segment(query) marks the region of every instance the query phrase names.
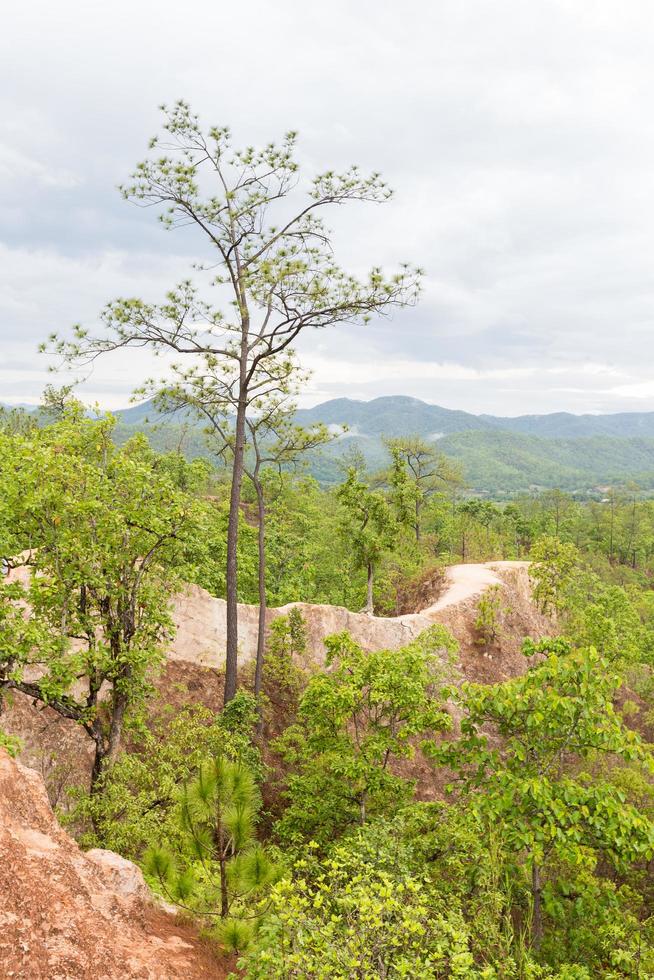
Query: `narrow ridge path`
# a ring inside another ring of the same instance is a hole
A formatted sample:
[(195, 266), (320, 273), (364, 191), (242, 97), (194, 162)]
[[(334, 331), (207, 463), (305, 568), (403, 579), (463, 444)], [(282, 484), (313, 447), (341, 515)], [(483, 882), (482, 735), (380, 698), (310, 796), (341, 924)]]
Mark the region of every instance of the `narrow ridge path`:
[(419, 612), (423, 615), (430, 615), (452, 605), (458, 604), (483, 593), (490, 586), (503, 584), (502, 580), (497, 573), (497, 569), (507, 569), (528, 568), (530, 563), (526, 561), (495, 561), (486, 563), (460, 564), (449, 566), (446, 570), (445, 575), (447, 584), (445, 589), (434, 603)]

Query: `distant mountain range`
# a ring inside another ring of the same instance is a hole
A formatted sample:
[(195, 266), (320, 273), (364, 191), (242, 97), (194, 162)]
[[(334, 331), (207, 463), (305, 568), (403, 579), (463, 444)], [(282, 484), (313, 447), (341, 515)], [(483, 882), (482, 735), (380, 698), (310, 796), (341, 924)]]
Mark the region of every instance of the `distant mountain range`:
[[(311, 460), (311, 470), (321, 482), (330, 483), (341, 478), (338, 461), (348, 449), (359, 449), (372, 469), (382, 467), (387, 460), (382, 437), (416, 434), (435, 442), (443, 453), (460, 461), (471, 488), (498, 496), (507, 496), (537, 487), (559, 488), (584, 494), (593, 492), (599, 486), (636, 481), (646, 490), (654, 490), (654, 412), (606, 414), (602, 415), (559, 413), (510, 417), (479, 415), (443, 408), (411, 397), (387, 396), (366, 402), (341, 397), (297, 412), (297, 421), (304, 425), (321, 422), (333, 426), (348, 426), (349, 431)], [(200, 426), (188, 414), (160, 418), (149, 401), (115, 413), (119, 420), (119, 438), (124, 439), (136, 431), (146, 431), (153, 444), (162, 450), (180, 446), (192, 457), (209, 453)]]
[(298, 412), (298, 418), (304, 424), (318, 421), (335, 424), (348, 424), (371, 436), (385, 434), (398, 435), (410, 431), (425, 436), (437, 436), (472, 430), (479, 431), (501, 430), (550, 438), (580, 438), (597, 436), (630, 437), (654, 437), (654, 412), (606, 414), (602, 415), (559, 413), (505, 417), (482, 415), (447, 409), (406, 396), (387, 396), (365, 402), (345, 398), (335, 399)]
[[(654, 412), (601, 415), (558, 413), (546, 415), (526, 415), (513, 418), (471, 414), (447, 409), (407, 397), (381, 397), (368, 402), (338, 399), (298, 412), (298, 421), (304, 424), (319, 422), (349, 426), (348, 436), (330, 447), (323, 455), (333, 458), (349, 446), (359, 448), (372, 468), (383, 465), (386, 458), (381, 437), (415, 433), (435, 442), (443, 453), (461, 462), (467, 480), (473, 489), (499, 496), (510, 495), (535, 488), (559, 488), (585, 495), (601, 486), (635, 481), (645, 489), (654, 489)], [(330, 478), (326, 466), (323, 478)]]
[[(583, 495), (601, 494), (599, 487), (636, 481), (646, 490), (654, 490), (654, 412), (598, 415), (562, 413), (501, 417), (451, 410), (410, 397), (388, 396), (366, 402), (341, 397), (297, 412), (297, 422), (304, 425), (321, 422), (330, 426), (348, 426), (348, 432), (311, 459), (311, 472), (325, 484), (342, 479), (339, 461), (348, 450), (356, 449), (363, 454), (370, 469), (378, 469), (388, 463), (382, 437), (416, 434), (434, 442), (442, 452), (461, 463), (467, 480), (473, 490), (502, 498), (538, 488), (560, 488)], [(116, 413), (121, 421), (122, 438), (134, 430), (147, 430), (153, 442), (162, 449), (182, 445), (189, 455), (205, 455), (205, 440), (188, 416), (159, 419), (159, 427), (149, 425), (158, 421), (151, 403), (144, 403)]]

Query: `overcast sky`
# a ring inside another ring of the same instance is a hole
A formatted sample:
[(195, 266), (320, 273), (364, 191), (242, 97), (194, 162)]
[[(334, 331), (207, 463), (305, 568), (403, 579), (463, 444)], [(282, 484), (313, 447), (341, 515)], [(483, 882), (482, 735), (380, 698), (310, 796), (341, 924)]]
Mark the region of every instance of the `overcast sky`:
[[(188, 271), (201, 243), (160, 229), (152, 214), (122, 201), (114, 188), (144, 154), (147, 140), (159, 128), (158, 104), (184, 97), (208, 123), (230, 123), (237, 143), (269, 141), (291, 128), (300, 130), (300, 159), (308, 172), (355, 163), (382, 171), (397, 195), (384, 207), (358, 205), (334, 220), (339, 260), (354, 271), (408, 259), (426, 268), (426, 290), (419, 306), (367, 327), (330, 329), (305, 338), (299, 352), (314, 375), (305, 404), (345, 395), (365, 399), (385, 394), (408, 394), (451, 408), (511, 415), (532, 412), (654, 410), (654, 10), (650, 0), (332, 0), (326, 5), (290, 0), (184, 0), (56, 0), (25, 0), (4, 7), (0, 42), (0, 402), (36, 402), (48, 377), (37, 344), (53, 330), (64, 332), (77, 320), (91, 326), (104, 303), (119, 294), (156, 300)], [(127, 405), (132, 388), (154, 368), (148, 354), (99, 362), (82, 392), (110, 408)]]

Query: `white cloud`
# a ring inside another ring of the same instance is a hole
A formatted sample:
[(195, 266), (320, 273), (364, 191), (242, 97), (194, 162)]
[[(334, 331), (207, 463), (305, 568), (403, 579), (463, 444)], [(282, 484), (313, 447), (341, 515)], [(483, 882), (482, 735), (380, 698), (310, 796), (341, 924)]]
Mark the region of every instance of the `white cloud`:
[(19, 183), (28, 187), (33, 182), (46, 188), (59, 188), (70, 189), (75, 187), (81, 182), (79, 177), (65, 169), (51, 169), (44, 163), (30, 157), (16, 148), (0, 143), (0, 180), (6, 185), (12, 183)]
[(641, 399), (645, 399), (649, 400), (654, 398), (654, 381), (647, 381), (638, 383), (617, 386), (609, 390), (608, 394), (615, 395), (625, 398)]
[[(168, 237), (157, 229), (152, 214), (123, 204), (113, 188), (143, 154), (147, 137), (157, 128), (156, 104), (184, 95), (211, 122), (231, 121), (238, 141), (268, 140), (292, 126), (301, 129), (301, 159), (309, 169), (358, 163), (383, 170), (398, 194), (385, 208), (340, 209), (335, 218), (338, 257), (355, 271), (376, 262), (418, 261), (429, 273), (421, 306), (361, 330), (337, 329), (302, 339), (301, 354), (316, 372), (308, 400), (347, 394), (355, 398), (402, 392), (470, 410), (507, 413), (550, 410), (595, 411), (654, 406), (648, 366), (654, 356), (654, 121), (652, 112), (654, 21), (647, 0), (588, 2), (584, 0), (461, 0), (350, 3), (334, 0), (327, 15), (317, 5), (257, 0), (237, 7), (203, 0), (115, 3), (28, 0), (6, 8), (0, 40), (0, 206), (3, 216), (0, 246), (0, 399), (34, 400), (47, 377), (34, 351), (39, 339), (76, 321), (91, 323), (108, 298), (127, 293), (155, 297), (187, 272), (194, 243), (183, 231)], [(85, 391), (115, 407), (154, 364), (145, 355), (98, 363)]]

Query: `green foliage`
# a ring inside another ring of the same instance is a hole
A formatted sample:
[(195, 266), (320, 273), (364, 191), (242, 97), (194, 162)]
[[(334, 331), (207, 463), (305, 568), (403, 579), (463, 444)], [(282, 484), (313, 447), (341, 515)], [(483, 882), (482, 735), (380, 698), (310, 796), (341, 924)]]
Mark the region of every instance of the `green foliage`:
[[(187, 562), (182, 570), (186, 580), (196, 583), (214, 595), (224, 599), (226, 592), (226, 540), (229, 515), (227, 503), (222, 501), (200, 502), (198, 513), (201, 528)], [(257, 531), (239, 512), (238, 562), (239, 566), (238, 597), (240, 602), (253, 603), (257, 601)]]
[(411, 480), (407, 459), (399, 446), (390, 445), (389, 450), (391, 454), (392, 464), (388, 478), (390, 497), (397, 521), (402, 526), (411, 526), (414, 522), (417, 528), (417, 517), (423, 498), (422, 488), (416, 479)]
[(354, 469), (350, 469), (346, 481), (338, 488), (337, 496), (344, 510), (341, 532), (359, 567), (367, 570), (369, 589), (367, 611), (372, 613), (372, 588), (373, 574), (385, 551), (392, 547), (397, 537), (398, 526), (391, 509), (382, 492), (371, 490), (359, 477)]
[(262, 695), (264, 723), (268, 734), (274, 729), (279, 733), (280, 721), (283, 728), (295, 720), (301, 693), (307, 682), (308, 670), (302, 664), (306, 649), (307, 632), (305, 619), (298, 608), (291, 608), (288, 615), (275, 617), (270, 626), (270, 634), (266, 649), (263, 671)]
[(361, 867), (371, 867), (399, 881), (409, 879), (419, 881), (430, 906), (436, 908), (446, 907), (457, 911), (465, 921), (469, 945), (475, 964), (487, 968), (498, 964), (510, 976), (516, 955), (521, 956), (520, 937), (516, 937), (512, 911), (522, 898), (518, 889), (509, 889), (505, 872), (506, 857), (496, 828), (482, 825), (473, 809), (447, 806), (441, 803), (414, 803), (376, 820), (351, 834), (338, 845), (339, 853), (346, 854), (355, 874)]
[(306, 622), (299, 608), (292, 608), (286, 616), (280, 616), (271, 623), (270, 634), (269, 655), (291, 660), (303, 656), (306, 650), (307, 634)]
[(641, 593), (604, 581), (601, 576), (586, 566), (578, 550), (572, 543), (546, 536), (536, 540), (531, 550), (532, 561), (530, 576), (534, 585), (534, 597), (546, 612), (555, 611), (569, 634), (578, 646), (593, 646), (607, 657), (629, 663), (651, 663), (654, 646), (654, 637), (646, 608), (642, 614), (643, 598)]
[(654, 924), (645, 899), (630, 887), (595, 875), (588, 868), (570, 865), (557, 867), (556, 873), (543, 889), (543, 907), (550, 926), (542, 947), (542, 958), (555, 969), (560, 969), (564, 963), (583, 963), (592, 977), (626, 978), (654, 976)]
[[(523, 932), (530, 888), (515, 870), (515, 860), (496, 823), (482, 823), (475, 808), (439, 804), (408, 805), (390, 817), (375, 819), (336, 843), (327, 856), (319, 859), (311, 845), (274, 888), (266, 903), (268, 910), (240, 964), (247, 977), (362, 976), (418, 977), (453, 976), (491, 980), (589, 980), (598, 976), (611, 980), (650, 975), (652, 951), (649, 922), (642, 920), (642, 906), (633, 890), (594, 875), (586, 865), (562, 865), (543, 889), (543, 902), (550, 927), (538, 961), (525, 947)], [(436, 950), (443, 960), (433, 959)]]
[(584, 573), (578, 570), (571, 582), (565, 602), (566, 606), (564, 620), (567, 631), (579, 645), (596, 647), (604, 656), (621, 662), (651, 664), (653, 660), (654, 642), (651, 626), (642, 622), (637, 603), (640, 597), (618, 586), (604, 584), (600, 578), (592, 573)]
[(544, 612), (559, 610), (565, 607), (566, 591), (580, 563), (580, 556), (576, 546), (552, 536), (540, 538), (531, 549), (531, 559), (530, 576), (534, 583), (533, 596)]
[[(172, 633), (169, 605), (171, 592), (180, 582), (178, 571), (195, 548), (202, 525), (199, 506), (194, 498), (177, 489), (163, 469), (156, 465), (142, 436), (118, 450), (111, 441), (112, 419), (89, 420), (77, 404), (66, 405), (56, 423), (23, 436), (0, 436), (0, 496), (3, 517), (0, 550), (15, 565), (25, 565), (29, 574), (18, 581), (0, 584), (0, 686), (19, 689), (80, 724), (95, 744), (95, 776), (117, 756), (123, 725), (141, 709), (149, 689), (148, 674), (160, 662), (164, 643)], [(72, 693), (77, 678), (87, 678), (83, 696)], [(110, 689), (106, 708), (100, 705), (99, 694), (102, 687)], [(27, 617), (18, 608), (30, 609)]]
[(651, 755), (636, 733), (625, 728), (612, 703), (621, 680), (610, 662), (592, 649), (574, 649), (562, 639), (535, 644), (526, 640), (526, 653), (546, 657), (522, 676), (493, 686), (463, 684), (461, 735), (458, 740), (431, 750), (434, 759), (456, 772), (483, 821), (501, 828), (508, 845), (531, 870), (535, 943), (539, 944), (542, 932), (540, 871), (550, 861), (549, 873), (553, 875), (552, 861), (593, 867), (596, 852), (619, 868), (654, 856), (654, 823), (627, 801), (624, 792), (606, 782), (595, 781), (570, 767), (570, 759), (585, 760), (600, 753), (652, 767)]
[[(476, 792), (481, 808), (490, 808), (494, 817), (506, 822), (518, 848), (526, 848), (540, 859), (554, 848), (569, 860), (579, 857), (579, 846), (597, 847), (618, 862), (648, 854), (654, 845), (654, 826), (625, 804), (624, 795), (605, 785), (593, 785), (565, 773), (564, 763), (568, 754), (583, 758), (599, 752), (650, 763), (649, 753), (637, 734), (624, 727), (612, 704), (621, 678), (594, 649), (573, 650), (563, 641), (543, 641), (537, 645), (526, 641), (528, 654), (544, 654), (546, 659), (521, 676), (497, 685), (463, 684), (461, 705), (465, 713), (459, 740), (434, 749), (433, 756), (459, 773), (466, 790)], [(490, 725), (501, 738), (499, 746), (486, 733)]]
[(311, 879), (302, 876), (303, 866), (296, 867), (294, 880), (284, 879), (274, 886), (270, 899), (270, 911), (260, 929), (255, 944), (243, 963), (247, 978), (296, 978), (313, 977), (325, 980), (348, 980), (352, 977), (387, 977), (426, 980), (433, 978), (468, 978), (485, 976), (474, 970), (465, 927), (460, 915), (445, 904), (437, 908), (426, 898), (421, 881), (409, 878), (399, 882), (383, 871), (364, 866), (355, 873), (347, 861), (337, 854), (320, 865), (320, 873)]
[(447, 487), (451, 490), (463, 484), (462, 477), (458, 467), (445, 457), (436, 447), (433, 441), (428, 441), (415, 434), (385, 439), (385, 445), (392, 458), (391, 481), (401, 492), (401, 500), (406, 510), (406, 522), (413, 526), (418, 541), (421, 533), (421, 514), (424, 504), (435, 494)]
[(501, 615), (503, 610), (502, 597), (502, 586), (492, 586), (483, 593), (477, 603), (477, 615), (473, 624), (478, 634), (476, 642), (485, 646), (492, 646), (500, 640), (502, 634)]
[(250, 923), (257, 900), (270, 888), (278, 874), (277, 869), (255, 837), (259, 798), (256, 783), (249, 769), (241, 763), (216, 755), (203, 760), (194, 778), (183, 784), (177, 795), (176, 815), (179, 829), (178, 847), (174, 849), (167, 845), (150, 847), (143, 858), (146, 870), (167, 898), (199, 915), (221, 918), (216, 933), (218, 939), (230, 949), (239, 949), (246, 945), (250, 936)]
[(291, 843), (311, 838), (324, 844), (353, 823), (363, 823), (369, 815), (382, 811), (390, 802), (408, 798), (412, 785), (391, 771), (392, 760), (413, 758), (415, 738), (426, 733), (447, 730), (451, 721), (443, 706), (443, 654), (457, 647), (446, 629), (437, 625), (424, 632), (415, 642), (398, 650), (385, 650), (367, 653), (345, 633), (327, 638), (327, 669), (312, 677), (300, 701), (297, 724), (288, 729), (276, 746), (287, 764), (292, 766), (288, 792), (290, 803), (277, 828), (280, 838)]
[(0, 729), (0, 748), (6, 750), (10, 756), (15, 757), (21, 749), (21, 740), (16, 736), (7, 733)]
[(143, 727), (131, 740), (128, 751), (121, 753), (113, 768), (102, 777), (99, 793), (76, 793), (76, 803), (65, 821), (75, 827), (82, 846), (112, 849), (132, 860), (139, 861), (152, 841), (158, 840), (173, 848), (180, 847), (180, 831), (175, 809), (179, 787), (197, 771), (203, 759), (216, 755), (242, 763), (260, 779), (263, 772), (259, 751), (252, 745), (251, 736), (256, 720), (254, 697), (240, 690), (219, 716), (199, 705), (185, 705), (180, 710), (164, 704), (147, 728)]
[(280, 605), (294, 601), (323, 602), (353, 608), (360, 596), (365, 580), (356, 570), (353, 558), (339, 532), (340, 508), (333, 494), (322, 491), (313, 479), (305, 477), (292, 479), (287, 473), (276, 479), (268, 494), (267, 543), (267, 582), (269, 603)]

